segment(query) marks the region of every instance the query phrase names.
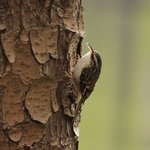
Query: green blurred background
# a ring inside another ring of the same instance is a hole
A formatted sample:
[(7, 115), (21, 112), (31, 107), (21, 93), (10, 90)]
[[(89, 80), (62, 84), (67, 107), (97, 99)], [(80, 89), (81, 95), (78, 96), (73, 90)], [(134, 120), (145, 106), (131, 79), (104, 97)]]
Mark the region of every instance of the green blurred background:
[[(102, 70), (100, 78), (96, 86), (95, 90), (86, 103), (82, 112), (82, 115), (80, 127), (80, 139), (79, 150), (150, 150), (150, 0), (94, 0), (90, 1), (84, 1), (84, 17), (86, 36), (84, 39), (84, 43), (88, 42), (96, 49), (100, 52), (103, 62)], [(86, 46), (84, 46), (85, 53), (87, 50)]]

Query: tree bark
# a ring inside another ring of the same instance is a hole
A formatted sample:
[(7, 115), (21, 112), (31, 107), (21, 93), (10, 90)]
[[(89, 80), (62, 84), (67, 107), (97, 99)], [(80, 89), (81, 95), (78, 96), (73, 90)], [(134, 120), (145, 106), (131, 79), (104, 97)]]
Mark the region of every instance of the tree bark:
[(76, 94), (70, 78), (66, 74), (71, 74), (77, 61), (77, 57), (81, 57), (81, 43), (84, 35), (83, 20), (83, 8), (81, 0), (1, 0), (0, 3), (0, 79), (0, 150), (70, 150), (78, 150), (78, 124), (80, 120), (80, 115), (75, 117), (75, 104)]

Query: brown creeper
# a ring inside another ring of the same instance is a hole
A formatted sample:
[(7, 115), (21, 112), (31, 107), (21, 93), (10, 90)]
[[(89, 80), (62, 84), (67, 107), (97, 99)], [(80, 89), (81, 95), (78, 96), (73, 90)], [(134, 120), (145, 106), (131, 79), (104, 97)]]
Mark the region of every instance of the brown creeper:
[(74, 69), (73, 74), (73, 78), (78, 91), (78, 96), (77, 101), (76, 103), (80, 105), (89, 97), (93, 90), (95, 86), (95, 84), (99, 77), (101, 70), (102, 63), (100, 55), (97, 51), (93, 50), (93, 49), (89, 44), (87, 45), (90, 50), (88, 53), (81, 57), (81, 58), (77, 63)]

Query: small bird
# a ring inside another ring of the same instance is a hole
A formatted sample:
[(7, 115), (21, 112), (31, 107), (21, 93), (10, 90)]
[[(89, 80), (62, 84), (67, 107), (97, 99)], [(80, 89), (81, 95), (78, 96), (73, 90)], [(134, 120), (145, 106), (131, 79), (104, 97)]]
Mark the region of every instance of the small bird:
[(76, 109), (78, 110), (82, 107), (81, 106), (90, 95), (94, 89), (96, 82), (98, 79), (100, 75), (102, 65), (102, 61), (99, 53), (95, 50), (88, 44), (87, 45), (89, 49), (89, 52), (83, 56), (79, 60), (76, 65), (73, 72), (73, 76), (74, 82), (78, 92), (78, 97), (76, 102), (78, 107), (80, 107)]

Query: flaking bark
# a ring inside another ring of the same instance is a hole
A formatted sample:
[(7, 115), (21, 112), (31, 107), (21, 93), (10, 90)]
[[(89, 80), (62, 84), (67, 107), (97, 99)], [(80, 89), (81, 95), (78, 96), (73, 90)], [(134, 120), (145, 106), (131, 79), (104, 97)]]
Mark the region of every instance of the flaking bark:
[(76, 94), (70, 79), (65, 73), (71, 74), (79, 56), (81, 56), (81, 44), (84, 33), (83, 22), (83, 9), (81, 0), (18, 0), (1, 0), (0, 3), (0, 150), (25, 150), (29, 149), (38, 150), (78, 150), (78, 137), (75, 131), (77, 131), (79, 120), (74, 118), (75, 110), (75, 102)]

